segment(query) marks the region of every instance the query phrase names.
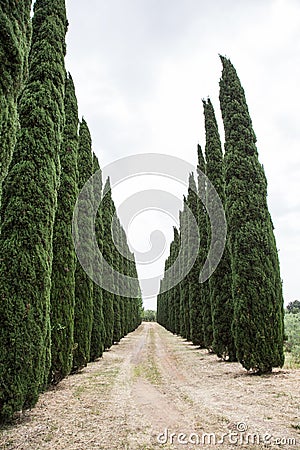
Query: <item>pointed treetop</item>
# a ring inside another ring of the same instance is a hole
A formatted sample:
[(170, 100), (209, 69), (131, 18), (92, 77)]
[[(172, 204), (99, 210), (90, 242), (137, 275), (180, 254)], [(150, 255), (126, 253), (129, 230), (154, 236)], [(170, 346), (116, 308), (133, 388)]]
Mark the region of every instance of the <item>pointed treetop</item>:
[(179, 235), (178, 229), (174, 226), (173, 225), (174, 240), (174, 241), (177, 240), (177, 239)]
[(198, 154), (198, 170), (199, 170), (204, 173), (205, 173), (206, 169), (205, 168), (206, 165), (204, 157), (201, 146), (198, 144), (197, 150)]
[(206, 140), (205, 153), (207, 164), (212, 158), (216, 157), (222, 161), (223, 155), (222, 150), (222, 146), (220, 137), (216, 118), (214, 108), (209, 98), (208, 101), (203, 103), (204, 109), (205, 124)]
[(104, 195), (109, 191), (111, 191), (111, 187), (110, 178), (108, 175), (108, 178), (106, 180), (104, 190), (104, 194), (102, 195)]
[(192, 190), (193, 192), (197, 192), (196, 184), (194, 176), (194, 173), (190, 173), (189, 178), (189, 190)]

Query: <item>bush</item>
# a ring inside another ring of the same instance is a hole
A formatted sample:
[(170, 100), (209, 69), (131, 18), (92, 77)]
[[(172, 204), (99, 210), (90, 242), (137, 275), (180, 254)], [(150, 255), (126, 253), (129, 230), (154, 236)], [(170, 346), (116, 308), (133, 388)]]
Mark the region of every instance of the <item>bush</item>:
[(143, 321), (150, 322), (156, 322), (156, 311), (152, 310), (147, 310), (143, 312)]
[(288, 313), (288, 311), (285, 315), (285, 332), (286, 336), (285, 347), (285, 351), (290, 354), (293, 360), (297, 365), (300, 364), (300, 313)]

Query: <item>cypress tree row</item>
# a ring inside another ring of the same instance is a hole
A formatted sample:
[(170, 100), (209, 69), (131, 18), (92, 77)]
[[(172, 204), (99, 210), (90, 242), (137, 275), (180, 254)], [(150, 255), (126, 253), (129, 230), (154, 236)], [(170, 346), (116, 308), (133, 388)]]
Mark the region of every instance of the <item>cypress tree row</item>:
[[(78, 260), (75, 275), (75, 307), (74, 330), (74, 339), (73, 372), (78, 371), (87, 365), (90, 359), (90, 351), (93, 317), (93, 283), (82, 267)], [(80, 193), (86, 182), (93, 176), (93, 165), (92, 144), (90, 132), (86, 122), (84, 118), (80, 124), (79, 135), (78, 164), (78, 188)], [(89, 237), (89, 230), (85, 229), (86, 224), (81, 224), (78, 220), (77, 229), (78, 237), (80, 241), (80, 245), (85, 249), (84, 253), (86, 258), (85, 267), (92, 267), (94, 253), (92, 241)], [(81, 200), (80, 208), (86, 210), (86, 216), (90, 218), (90, 226), (93, 219), (92, 215), (93, 203), (93, 195), (91, 191), (90, 198), (87, 197)]]
[(60, 186), (58, 194), (58, 205), (55, 220), (53, 238), (53, 258), (51, 282), (51, 351), (52, 363), (50, 375), (50, 382), (56, 383), (69, 374), (72, 368), (74, 337), (75, 278), (76, 258), (72, 235), (72, 221), (73, 213), (78, 194), (78, 171), (77, 167), (78, 145), (78, 108), (74, 84), (72, 78), (69, 74), (66, 78), (65, 99), (65, 113), (66, 119), (63, 136), (63, 143), (60, 154), (61, 169)]
[[(203, 346), (207, 349), (211, 351), (212, 349), (213, 336), (212, 319), (211, 300), (210, 295), (209, 282), (206, 281), (200, 285), (200, 291), (202, 314), (203, 340)], [(209, 221), (206, 209), (206, 205), (204, 205), (202, 201), (199, 201), (199, 227), (200, 239), (199, 262), (200, 271), (201, 271), (205, 263), (208, 253), (210, 236), (209, 229)], [(206, 175), (206, 164), (201, 147), (198, 144), (198, 185), (199, 195), (202, 199), (206, 196), (207, 188), (205, 179), (202, 174)]]
[[(111, 233), (111, 225), (113, 216), (111, 192), (110, 182), (109, 177), (106, 182), (103, 194), (103, 199), (101, 205), (102, 223), (103, 227), (102, 230), (103, 234), (102, 238), (103, 246), (103, 251), (102, 253), (105, 260), (111, 268), (113, 265), (113, 259), (112, 251), (113, 243)], [(114, 294), (103, 289), (103, 312), (105, 328), (105, 349), (110, 348), (113, 344), (114, 318)], [(110, 274), (103, 273), (103, 274), (112, 286), (113, 281)]]
[(0, 159), (0, 197), (1, 195), (1, 185), (7, 173), (16, 141), (16, 136), (19, 124), (17, 106), (17, 100), (27, 76), (27, 64), (31, 30), (30, 20), (31, 0), (15, 1), (9, 1), (0, 0), (0, 58), (1, 66), (0, 89), (0, 146), (1, 150)]
[[(212, 347), (214, 352), (220, 357), (231, 361), (235, 361), (235, 350), (234, 341), (232, 333), (233, 311), (233, 304), (231, 284), (232, 283), (230, 257), (227, 242), (226, 244), (222, 258), (216, 270), (209, 280), (210, 295), (212, 311), (213, 341)], [(206, 140), (205, 152), (206, 158), (206, 175), (216, 190), (225, 209), (225, 186), (224, 169), (222, 147), (213, 106), (209, 98), (207, 102), (203, 101), (205, 122)], [(219, 209), (211, 205), (211, 209), (217, 212)], [(222, 224), (222, 217), (220, 217), (218, 223)], [(215, 242), (215, 246), (219, 245), (219, 242)]]
[(20, 100), (19, 112), (21, 129), (8, 175), (3, 186), (2, 208), (1, 212), (2, 224), (0, 247), (1, 266), (0, 271), (0, 348), (0, 420), (9, 419), (15, 411), (31, 407), (36, 403), (39, 393), (43, 388), (47, 379), (50, 366), (50, 297), (52, 262), (52, 239), (59, 178), (59, 154), (64, 123), (64, 99), (65, 71), (64, 62), (67, 25), (65, 1), (59, 0), (54, 3), (49, 1), (37, 0), (34, 7), (33, 30), (31, 51), (29, 57), (29, 77)]
[[(103, 292), (101, 287), (95, 283), (93, 285), (93, 321), (91, 339), (90, 356), (90, 360), (93, 361), (102, 356), (104, 350), (105, 336), (105, 329), (103, 311)], [(102, 240), (103, 230), (101, 213), (101, 209), (99, 207), (97, 214), (95, 222), (95, 228), (96, 238), (100, 252), (102, 253), (103, 249), (103, 244)], [(93, 173), (100, 171), (100, 167), (99, 162), (97, 156), (93, 153)], [(97, 189), (97, 194), (102, 192), (102, 177), (98, 177), (101, 181), (100, 183), (95, 183), (94, 190)], [(101, 269), (100, 264), (96, 264), (100, 271)], [(98, 196), (101, 198), (101, 195)]]
[(225, 170), (226, 192), (226, 211), (228, 227), (228, 239), (231, 256), (232, 270), (232, 288), (234, 304), (234, 335), (238, 359), (247, 370), (251, 369), (260, 373), (270, 372), (273, 367), (280, 367), (284, 364), (283, 343), (283, 300), (278, 257), (272, 223), (267, 204), (267, 183), (263, 168), (258, 159), (256, 140), (243, 89), (235, 69), (230, 60), (221, 56), (223, 68), (220, 84), (220, 102), (225, 132)]

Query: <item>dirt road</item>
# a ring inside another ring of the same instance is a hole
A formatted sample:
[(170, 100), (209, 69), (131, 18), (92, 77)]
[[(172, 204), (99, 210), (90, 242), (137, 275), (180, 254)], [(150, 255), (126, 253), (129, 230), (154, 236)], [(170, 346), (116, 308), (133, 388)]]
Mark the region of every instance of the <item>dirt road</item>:
[(274, 374), (260, 377), (247, 375), (239, 364), (220, 362), (217, 357), (197, 348), (180, 338), (169, 333), (157, 324), (144, 323), (104, 355), (102, 359), (88, 366), (82, 373), (68, 377), (56, 387), (41, 396), (36, 408), (23, 416), (13, 426), (0, 430), (0, 449), (41, 450), (85, 450), (178, 449), (195, 449), (199, 448), (232, 449), (243, 447), (251, 450), (269, 448), (300, 449), (300, 370), (277, 370)]

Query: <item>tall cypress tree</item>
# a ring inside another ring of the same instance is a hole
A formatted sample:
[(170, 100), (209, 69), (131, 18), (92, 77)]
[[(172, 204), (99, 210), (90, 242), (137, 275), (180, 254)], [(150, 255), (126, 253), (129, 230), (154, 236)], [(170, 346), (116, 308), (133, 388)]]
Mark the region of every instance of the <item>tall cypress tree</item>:
[[(90, 351), (93, 316), (93, 282), (82, 267), (78, 260), (75, 275), (75, 308), (74, 331), (74, 344), (73, 371), (78, 371), (87, 365), (90, 359)], [(93, 174), (93, 167), (92, 144), (90, 132), (86, 122), (84, 118), (80, 124), (79, 135), (78, 164), (78, 188), (80, 192), (85, 184)], [(92, 240), (89, 236), (89, 230), (85, 229), (86, 224), (81, 224), (78, 219), (77, 229), (79, 241), (82, 249), (84, 248), (85, 266), (92, 268), (94, 253)], [(90, 221), (90, 226), (93, 219), (93, 193), (91, 192), (80, 200), (79, 208), (83, 211), (86, 211), (86, 215)]]
[(15, 1), (8, 1), (0, 0), (0, 62), (1, 66), (0, 89), (0, 146), (1, 150), (0, 159), (0, 193), (2, 183), (7, 173), (16, 141), (16, 135), (18, 127), (18, 123), (17, 100), (27, 75), (27, 64), (30, 38), (31, 34), (30, 18), (31, 0)]
[(263, 168), (259, 162), (255, 136), (243, 89), (235, 69), (229, 59), (221, 56), (223, 68), (220, 84), (220, 100), (225, 132), (225, 169), (226, 191), (226, 208), (228, 227), (228, 241), (231, 254), (232, 272), (232, 288), (234, 303), (234, 335), (238, 359), (246, 369), (262, 373), (271, 371), (273, 367), (280, 367), (284, 364), (283, 343), (283, 300), (278, 257), (272, 223), (267, 204), (267, 183)]
[[(176, 286), (170, 287), (168, 292), (169, 296), (169, 309), (168, 307), (169, 316), (168, 320), (169, 324), (169, 328), (172, 333), (176, 333), (176, 319), (177, 321), (176, 312), (176, 306), (177, 308), (176, 299)], [(175, 271), (174, 265), (178, 255), (177, 238), (178, 240), (178, 230), (173, 226), (174, 237), (172, 242), (170, 246), (170, 281), (173, 285), (175, 275)]]
[[(186, 337), (186, 329), (185, 312), (184, 295), (184, 291), (185, 279), (183, 276), (183, 265), (185, 264), (185, 260), (180, 268), (180, 277), (179, 290), (178, 288), (179, 294), (179, 333), (182, 337)], [(179, 212), (180, 236), (180, 240), (181, 246), (186, 245), (187, 241), (185, 222), (185, 213), (184, 209), (186, 201), (186, 197), (184, 195), (183, 202), (183, 210)], [(186, 251), (185, 247), (182, 248), (183, 256), (184, 261)]]
[[(201, 286), (199, 282), (199, 256), (198, 256), (187, 277), (189, 285), (189, 299), (190, 319), (191, 339), (194, 344), (202, 347), (204, 344), (203, 321), (203, 316), (201, 298)], [(191, 174), (189, 178), (189, 185), (187, 201), (189, 207), (199, 227), (199, 199), (193, 174)], [(197, 243), (194, 236), (189, 235), (188, 246), (190, 256), (195, 253), (198, 253)]]
[[(182, 280), (180, 284), (180, 299), (181, 319), (182, 323), (181, 332), (181, 336), (189, 340), (191, 339), (190, 320), (189, 290), (189, 283), (188, 276), (185, 276)], [(188, 215), (187, 211), (188, 203), (187, 198), (184, 197), (184, 205), (181, 217), (180, 231), (181, 235), (181, 244), (183, 247), (183, 256), (184, 266), (188, 263), (189, 253), (188, 243), (189, 239), (188, 226)]]
[(50, 382), (56, 383), (69, 374), (72, 368), (74, 337), (75, 278), (76, 258), (72, 235), (72, 221), (73, 213), (78, 194), (78, 172), (77, 167), (78, 145), (78, 108), (74, 84), (72, 78), (69, 74), (66, 79), (65, 100), (65, 113), (66, 119), (63, 137), (63, 143), (60, 154), (61, 170), (60, 187), (58, 195), (58, 205), (55, 220), (53, 239), (53, 254), (51, 296), (51, 355), (52, 363), (50, 375)]
[[(105, 336), (105, 329), (103, 311), (103, 292), (101, 287), (94, 282), (93, 289), (93, 322), (91, 340), (90, 359), (93, 361), (102, 356), (104, 350)], [(103, 236), (103, 227), (102, 222), (101, 209), (98, 210), (95, 222), (95, 228), (96, 238), (100, 252), (102, 253), (103, 249), (102, 234)], [(97, 179), (100, 182), (94, 183), (94, 190), (97, 189), (97, 194), (100, 193), (95, 197), (101, 198), (102, 184), (102, 176), (97, 175)], [(93, 172), (96, 173), (100, 171), (100, 165), (97, 156), (93, 153)], [(98, 263), (97, 265), (98, 270), (103, 270)]]
[[(210, 352), (212, 349), (213, 338), (212, 315), (209, 284), (208, 280), (200, 285), (199, 293), (202, 309), (203, 339), (203, 344)], [(204, 205), (202, 200), (199, 204), (199, 227), (200, 239), (199, 262), (200, 271), (201, 271), (205, 263), (208, 254), (210, 235), (209, 228), (209, 222), (205, 203)], [(207, 188), (205, 178), (202, 174), (206, 175), (206, 164), (201, 147), (198, 144), (198, 187), (200, 196), (203, 200), (206, 196)]]
[[(213, 335), (213, 350), (219, 357), (233, 361), (235, 360), (235, 350), (234, 341), (232, 333), (233, 311), (233, 302), (231, 284), (232, 284), (230, 256), (227, 242), (226, 244), (222, 258), (216, 270), (209, 279), (210, 294), (212, 313)], [(206, 161), (206, 175), (216, 190), (225, 209), (225, 185), (223, 155), (221, 142), (213, 106), (209, 98), (207, 101), (203, 101), (204, 109), (206, 137), (206, 145), (205, 149)], [(217, 223), (221, 226), (224, 217), (220, 217)], [(212, 210), (217, 212), (218, 208), (210, 204)], [(214, 243), (216, 246), (220, 245), (219, 241)]]
[[(121, 226), (118, 218), (117, 217), (115, 221), (114, 232), (114, 236), (112, 236), (111, 243), (112, 266), (116, 272), (120, 272), (120, 255), (118, 250), (115, 244), (119, 243), (120, 234), (120, 230)], [(113, 293), (114, 322), (113, 335), (113, 342), (118, 343), (121, 338), (121, 309), (120, 305), (121, 299), (119, 295)], [(112, 197), (110, 197), (111, 201), (112, 221), (116, 213), (116, 209)]]
[(64, 100), (65, 70), (64, 63), (67, 20), (64, 0), (53, 2), (42, 0), (37, 0), (34, 9), (32, 45), (29, 60), (29, 77), (20, 100), (19, 112), (21, 129), (8, 175), (3, 186), (2, 208), (1, 212), (2, 226), (0, 245), (0, 298), (0, 419), (10, 418), (14, 411), (34, 406), (48, 376), (50, 365), (50, 300), (52, 261), (52, 240), (59, 179), (59, 154), (64, 123)]
[[(102, 239), (103, 245), (103, 257), (111, 268), (113, 265), (113, 259), (112, 248), (113, 244), (111, 232), (111, 225), (113, 216), (111, 192), (110, 181), (108, 177), (104, 188), (103, 197), (101, 208), (103, 231)], [(105, 350), (111, 347), (113, 343), (114, 321), (114, 294), (103, 289), (103, 310), (105, 329)], [(112, 286), (113, 281), (110, 274), (105, 274), (105, 271), (103, 274)]]

